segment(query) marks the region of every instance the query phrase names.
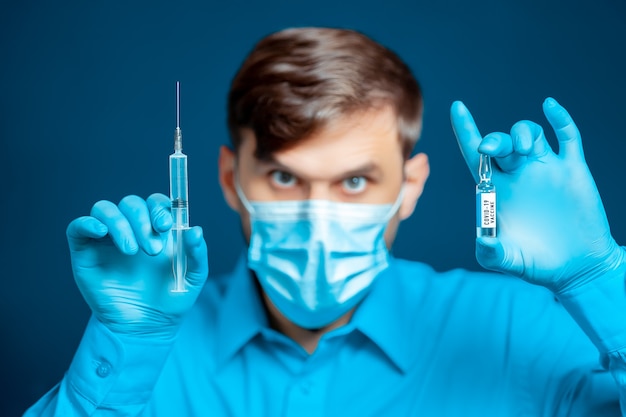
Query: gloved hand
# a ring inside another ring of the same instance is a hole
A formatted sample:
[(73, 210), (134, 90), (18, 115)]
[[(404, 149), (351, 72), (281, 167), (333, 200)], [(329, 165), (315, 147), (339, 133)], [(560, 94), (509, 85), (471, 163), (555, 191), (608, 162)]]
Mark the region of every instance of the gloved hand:
[(207, 249), (200, 226), (184, 231), (184, 245), (188, 255), (187, 285), (188, 293), (170, 293), (173, 282), (170, 239), (172, 222), (169, 199), (164, 194), (153, 194), (146, 201), (136, 196), (128, 196), (122, 199), (118, 206), (108, 201), (99, 201), (92, 208), (90, 215), (74, 219), (67, 228), (67, 234), (74, 277), (81, 292), (96, 318), (115, 333), (122, 335), (146, 336), (168, 339), (176, 333), (181, 316), (192, 307), (208, 275)]
[(495, 132), (482, 138), (470, 113), (461, 101), (453, 103), (451, 109), (452, 125), (463, 155), (474, 178), (477, 182), (479, 152), (495, 157), (492, 181), (496, 187), (497, 201), (497, 238), (481, 237), (476, 239), (476, 258), (484, 268), (514, 275), (533, 283), (545, 286), (555, 292), (563, 292), (583, 285), (626, 262), (624, 251), (612, 238), (604, 209), (593, 179), (584, 160), (580, 134), (569, 113), (553, 99), (548, 97), (543, 104), (543, 110), (558, 139), (559, 149), (557, 154), (550, 148), (541, 126), (530, 121), (520, 121), (512, 127), (509, 134)]

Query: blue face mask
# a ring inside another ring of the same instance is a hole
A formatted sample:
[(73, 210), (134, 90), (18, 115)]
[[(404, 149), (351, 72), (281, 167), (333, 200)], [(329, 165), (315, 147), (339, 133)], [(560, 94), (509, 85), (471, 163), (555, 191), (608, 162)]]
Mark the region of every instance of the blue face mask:
[(387, 223), (396, 212), (402, 200), (402, 190), (394, 204), (370, 204), (346, 203), (318, 200), (249, 202), (237, 183), (237, 194), (250, 215), (251, 234), (248, 252), (248, 267), (255, 272), (264, 291), (273, 303), (286, 318), (300, 327), (311, 329), (323, 327), (335, 321), (352, 309), (363, 299), (376, 276), (388, 266), (388, 252), (383, 236)]

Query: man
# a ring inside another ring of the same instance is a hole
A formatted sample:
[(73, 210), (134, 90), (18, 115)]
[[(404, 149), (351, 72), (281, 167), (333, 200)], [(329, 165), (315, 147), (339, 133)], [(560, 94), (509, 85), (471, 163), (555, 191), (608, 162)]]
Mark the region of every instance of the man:
[(619, 398), (626, 405), (623, 352), (626, 327), (620, 318), (625, 310), (625, 252), (611, 237), (600, 198), (584, 161), (578, 131), (566, 111), (552, 99), (545, 100), (544, 111), (559, 140), (559, 155), (551, 151), (540, 126), (526, 120), (513, 125), (510, 134), (496, 133), (481, 137), (467, 109), (458, 101), (451, 108), (452, 124), (469, 167), (475, 175), (480, 151), (495, 158), (494, 182), (498, 191), (498, 238), (477, 238), (477, 259), (487, 268), (514, 275), (523, 279), (457, 270), (439, 274), (426, 265), (395, 259), (388, 254), (400, 221), (411, 216), (430, 171), (426, 155), (409, 156), (421, 129), (422, 101), (419, 86), (406, 65), (395, 54), (358, 32), (336, 29), (304, 28), (284, 30), (266, 37), (256, 45), (233, 80), (228, 107), (232, 148), (222, 148), (219, 160), (220, 181), (227, 203), (240, 214), (248, 249), (231, 275), (207, 280), (208, 261), (201, 229), (195, 226), (184, 234), (188, 258), (187, 293), (172, 293), (169, 199), (158, 193), (145, 200), (129, 195), (117, 205), (103, 200), (95, 204), (89, 215), (72, 221), (67, 231), (75, 280), (94, 314), (67, 374), (61, 382), (28, 411), (26, 415), (382, 416), (619, 415)]

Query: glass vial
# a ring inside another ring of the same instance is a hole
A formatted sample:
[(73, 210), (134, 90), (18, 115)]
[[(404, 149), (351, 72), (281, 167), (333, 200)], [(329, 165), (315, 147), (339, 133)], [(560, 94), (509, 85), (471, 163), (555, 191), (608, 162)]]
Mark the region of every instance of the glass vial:
[(492, 175), (491, 156), (480, 154), (479, 171), (479, 182), (476, 187), (476, 229), (477, 237), (496, 237), (496, 190), (491, 180)]

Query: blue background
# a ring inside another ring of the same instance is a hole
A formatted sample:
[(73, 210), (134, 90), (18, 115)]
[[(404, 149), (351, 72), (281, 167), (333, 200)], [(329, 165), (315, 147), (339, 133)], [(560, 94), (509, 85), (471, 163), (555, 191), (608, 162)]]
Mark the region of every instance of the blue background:
[(598, 0), (592, 3), (579, 0), (447, 1), (324, 1), (302, 3), (274, 0), (254, 3), (235, 0), (228, 3), (153, 1), (34, 1), (5, 3), (0, 14), (0, 107), (3, 189), (0, 215), (5, 225), (1, 246), (0, 347), (0, 415), (18, 415), (63, 377), (90, 314), (72, 279), (64, 228), (74, 217), (88, 214), (92, 204), (101, 198), (116, 202), (129, 193), (146, 197), (153, 192), (168, 192), (167, 168), (175, 120), (174, 84), (182, 81), (182, 126), (190, 167), (190, 221), (205, 227), (212, 273), (228, 271), (241, 249), (242, 241), (237, 216), (228, 210), (218, 187), (216, 162), (219, 145), (227, 142), (225, 100), (231, 78), (254, 43), (268, 33), (289, 26), (318, 25), (357, 28), (398, 52), (414, 71), (423, 86), (426, 106), (423, 138), (416, 149), (429, 154), (433, 172), (414, 216), (402, 226), (395, 248), (396, 255), (430, 263), (440, 270), (461, 267), (479, 269), (474, 257), (474, 184), (462, 159), (450, 127), (448, 109), (453, 99), (465, 100), (483, 132), (507, 130), (518, 119), (532, 119), (546, 126), (540, 107), (545, 96), (553, 96), (569, 109), (582, 131), (587, 160), (602, 195), (615, 238), (626, 245), (625, 163), (626, 139), (623, 133), (626, 87), (626, 4), (621, 0)]

